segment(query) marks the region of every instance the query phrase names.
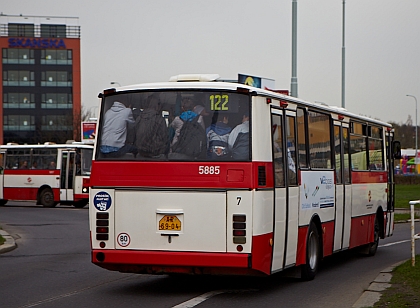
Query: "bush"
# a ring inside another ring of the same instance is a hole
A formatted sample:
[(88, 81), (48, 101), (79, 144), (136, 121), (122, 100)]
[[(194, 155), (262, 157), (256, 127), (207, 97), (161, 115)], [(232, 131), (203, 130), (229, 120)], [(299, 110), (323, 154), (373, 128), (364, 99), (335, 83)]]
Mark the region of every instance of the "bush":
[(409, 185), (420, 185), (420, 176), (412, 175), (395, 175), (395, 182), (396, 184)]

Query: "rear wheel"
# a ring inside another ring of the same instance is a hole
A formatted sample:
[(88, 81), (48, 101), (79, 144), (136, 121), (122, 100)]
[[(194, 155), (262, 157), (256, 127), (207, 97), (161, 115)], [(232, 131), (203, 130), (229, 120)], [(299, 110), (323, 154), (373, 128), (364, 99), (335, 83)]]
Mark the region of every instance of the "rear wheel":
[(368, 244), (368, 248), (367, 255), (370, 256), (374, 256), (376, 253), (379, 243), (380, 231), (380, 226), (377, 217), (375, 218), (374, 229), (374, 242)]
[(44, 207), (50, 208), (55, 206), (58, 203), (54, 202), (54, 196), (52, 191), (50, 188), (46, 188), (42, 190), (40, 194), (40, 204)]
[(8, 201), (7, 199), (0, 199), (0, 206), (4, 206)]
[(318, 270), (320, 259), (320, 240), (318, 231), (316, 227), (315, 223), (312, 222), (309, 228), (307, 237), (306, 254), (306, 264), (301, 266), (301, 278), (304, 280), (313, 280)]

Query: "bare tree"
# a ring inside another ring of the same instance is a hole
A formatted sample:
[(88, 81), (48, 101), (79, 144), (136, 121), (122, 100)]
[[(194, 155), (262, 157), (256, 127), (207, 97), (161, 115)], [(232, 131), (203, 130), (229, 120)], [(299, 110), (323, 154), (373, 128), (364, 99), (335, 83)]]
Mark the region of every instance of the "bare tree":
[(82, 106), (81, 111), (81, 120), (84, 121), (88, 121), (89, 119), (94, 117), (94, 114), (92, 112), (92, 108), (87, 108), (84, 106)]

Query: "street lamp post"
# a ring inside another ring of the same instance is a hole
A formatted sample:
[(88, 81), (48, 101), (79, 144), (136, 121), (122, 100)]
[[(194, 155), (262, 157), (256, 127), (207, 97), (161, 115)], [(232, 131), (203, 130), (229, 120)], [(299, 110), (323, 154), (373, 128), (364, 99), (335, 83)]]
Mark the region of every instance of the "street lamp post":
[(342, 5), (342, 106), (340, 107), (345, 108), (345, 0), (343, 0)]
[(296, 97), (298, 97), (298, 91), (297, 70), (297, 0), (292, 0), (292, 67), (291, 88), (291, 96)]
[(416, 136), (415, 137), (415, 159), (414, 159), (416, 174), (417, 172), (417, 165), (418, 147), (418, 135), (417, 118), (417, 100), (415, 96), (413, 95), (407, 95), (405, 96), (411, 97), (415, 99), (416, 108), (415, 109), (415, 123), (416, 127), (415, 132)]

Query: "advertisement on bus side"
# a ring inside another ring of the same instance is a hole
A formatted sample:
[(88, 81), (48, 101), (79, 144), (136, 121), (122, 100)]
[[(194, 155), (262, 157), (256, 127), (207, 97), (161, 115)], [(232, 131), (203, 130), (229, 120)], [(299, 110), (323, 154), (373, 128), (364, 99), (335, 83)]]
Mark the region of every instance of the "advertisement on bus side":
[(317, 208), (326, 208), (333, 207), (335, 203), (334, 176), (334, 171), (311, 171), (309, 172), (302, 172), (301, 174), (302, 180), (301, 199), (301, 210), (307, 210)]

